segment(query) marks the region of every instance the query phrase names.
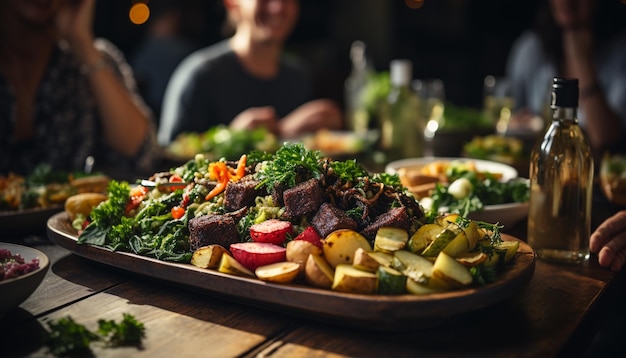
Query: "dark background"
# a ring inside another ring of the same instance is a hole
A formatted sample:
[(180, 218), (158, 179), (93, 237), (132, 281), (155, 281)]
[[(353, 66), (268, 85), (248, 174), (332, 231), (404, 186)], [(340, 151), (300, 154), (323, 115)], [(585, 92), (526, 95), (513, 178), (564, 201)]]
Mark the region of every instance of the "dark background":
[[(297, 28), (289, 40), (287, 49), (307, 59), (315, 72), (319, 96), (332, 98), (343, 104), (343, 83), (350, 71), (349, 52), (350, 44), (355, 40), (363, 40), (377, 71), (387, 71), (389, 62), (395, 58), (408, 58), (414, 62), (414, 78), (440, 78), (444, 82), (447, 100), (457, 105), (481, 107), (483, 78), (489, 74), (497, 76), (504, 74), (507, 55), (514, 40), (522, 31), (531, 25), (537, 4), (542, 0), (425, 0), (419, 9), (411, 9), (404, 0), (301, 0), (301, 15)], [(96, 34), (112, 40), (129, 57), (142, 39), (148, 24), (134, 25), (128, 20), (128, 12), (134, 0), (98, 1), (95, 24)], [(190, 6), (186, 16), (187, 36), (199, 47), (209, 45), (223, 38), (221, 30), (224, 17), (224, 12), (221, 0), (178, 0), (178, 2)], [(148, 0), (151, 6), (162, 0)]]

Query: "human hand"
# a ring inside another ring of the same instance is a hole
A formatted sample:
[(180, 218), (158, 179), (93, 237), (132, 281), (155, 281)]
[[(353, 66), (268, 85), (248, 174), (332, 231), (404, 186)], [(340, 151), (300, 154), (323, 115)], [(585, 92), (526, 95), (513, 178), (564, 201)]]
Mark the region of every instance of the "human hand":
[(626, 262), (626, 210), (622, 210), (605, 220), (592, 234), (590, 238), (590, 252), (598, 254), (598, 260), (601, 266), (609, 267), (614, 271), (619, 271)]
[(515, 133), (516, 132), (531, 132), (536, 133), (541, 131), (544, 127), (544, 120), (540, 116), (536, 115), (527, 109), (523, 108), (515, 112), (511, 117), (508, 124), (507, 128), (507, 132)]
[(273, 107), (268, 106), (264, 107), (254, 107), (246, 109), (231, 121), (230, 128), (236, 130), (253, 129), (261, 127), (264, 127), (274, 134), (278, 134), (278, 123), (275, 110)]
[(60, 37), (66, 40), (80, 58), (83, 47), (93, 45), (93, 34), (92, 29), (95, 4), (95, 0), (65, 0), (60, 4), (56, 19), (56, 28)]
[(343, 128), (343, 119), (340, 107), (333, 101), (326, 99), (316, 99), (308, 102), (297, 108), (280, 121), (280, 138), (293, 138), (322, 129), (337, 130)]

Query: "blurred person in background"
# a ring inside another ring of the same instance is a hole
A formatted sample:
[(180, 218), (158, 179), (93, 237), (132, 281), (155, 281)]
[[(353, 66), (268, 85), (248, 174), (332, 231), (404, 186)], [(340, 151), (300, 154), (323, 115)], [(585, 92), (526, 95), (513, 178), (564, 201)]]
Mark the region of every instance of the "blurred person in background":
[(553, 77), (575, 78), (579, 80), (580, 91), (578, 116), (580, 123), (590, 142), (597, 164), (603, 152), (623, 150), (626, 130), (626, 33), (623, 21), (610, 21), (624, 18), (626, 6), (615, 0), (549, 0), (540, 2), (533, 28), (523, 33), (512, 46), (507, 65), (507, 75), (511, 81), (516, 108), (509, 128), (522, 127), (531, 123), (531, 119), (535, 119), (536, 130), (545, 124), (542, 120), (550, 121), (549, 113), (550, 89)]
[(199, 47), (194, 40), (199, 32), (201, 18), (199, 13), (201, 2), (193, 0), (154, 0), (149, 3), (150, 15), (147, 25), (147, 31), (143, 39), (130, 57), (130, 62), (137, 80), (140, 93), (152, 110), (158, 123), (164, 93), (171, 74), (179, 63), (188, 55)]
[(308, 68), (302, 61), (285, 53), (284, 45), (299, 19), (299, 0), (222, 0), (227, 12), (228, 24), (234, 29), (234, 35), (211, 46), (198, 50), (186, 58), (174, 72), (166, 90), (159, 127), (158, 139), (161, 145), (167, 145), (181, 132), (201, 132), (219, 124), (227, 124), (233, 129), (249, 129), (264, 127), (282, 138), (293, 138), (322, 128), (339, 129), (343, 127), (342, 111), (337, 103), (327, 99), (314, 99), (313, 82)]
[(95, 157), (96, 165), (106, 163), (120, 171), (132, 170), (151, 171), (153, 156), (158, 147), (149, 109), (137, 94), (131, 68), (125, 61), (120, 51), (111, 43), (103, 39), (95, 39), (92, 29), (95, 0), (0, 0), (0, 173), (12, 172), (27, 176), (39, 163), (46, 163), (56, 170), (83, 170), (87, 158)]

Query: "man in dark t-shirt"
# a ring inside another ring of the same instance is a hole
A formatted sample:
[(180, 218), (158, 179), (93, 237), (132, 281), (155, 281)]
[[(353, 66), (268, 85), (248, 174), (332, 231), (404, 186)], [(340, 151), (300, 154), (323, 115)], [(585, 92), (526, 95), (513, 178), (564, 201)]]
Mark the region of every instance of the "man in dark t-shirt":
[(288, 0), (280, 2), (224, 0), (229, 18), (236, 28), (233, 37), (193, 53), (183, 60), (173, 74), (166, 90), (159, 128), (158, 140), (163, 145), (167, 145), (179, 134), (185, 132), (201, 132), (219, 124), (227, 124), (234, 129), (249, 129), (264, 126), (282, 138), (292, 138), (321, 128), (338, 129), (342, 127), (341, 111), (337, 103), (324, 99), (314, 99), (312, 80), (306, 64), (283, 52), (284, 42), (292, 30), (298, 15), (299, 5), (298, 0)]

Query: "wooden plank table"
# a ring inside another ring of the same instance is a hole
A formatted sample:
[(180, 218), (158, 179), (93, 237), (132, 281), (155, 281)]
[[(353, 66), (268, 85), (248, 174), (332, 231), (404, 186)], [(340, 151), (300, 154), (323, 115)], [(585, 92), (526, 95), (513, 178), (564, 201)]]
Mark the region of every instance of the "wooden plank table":
[[(305, 357), (460, 356), (582, 356), (607, 318), (625, 312), (616, 310), (616, 301), (624, 298), (624, 271), (614, 273), (599, 266), (594, 256), (586, 266), (560, 265), (537, 261), (533, 278), (528, 285), (510, 299), (487, 308), (454, 317), (428, 328), (406, 332), (372, 332), (371, 327), (347, 328), (245, 305), (112, 268), (80, 257), (50, 242), (42, 232), (11, 237), (2, 240), (35, 247), (45, 253), (51, 259), (51, 266), (41, 286), (17, 309), (10, 312), (0, 320), (0, 340), (3, 357), (50, 356), (40, 338), (49, 321), (69, 316), (95, 330), (98, 319), (120, 320), (123, 313), (130, 313), (146, 326), (146, 334), (142, 348), (107, 348), (94, 346), (94, 354), (99, 357), (149, 356), (154, 357)], [(595, 210), (594, 225), (617, 209), (612, 207)], [(509, 231), (515, 236), (525, 238), (525, 223)]]

